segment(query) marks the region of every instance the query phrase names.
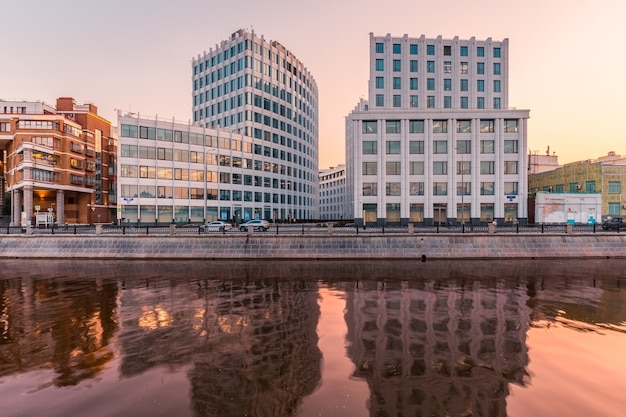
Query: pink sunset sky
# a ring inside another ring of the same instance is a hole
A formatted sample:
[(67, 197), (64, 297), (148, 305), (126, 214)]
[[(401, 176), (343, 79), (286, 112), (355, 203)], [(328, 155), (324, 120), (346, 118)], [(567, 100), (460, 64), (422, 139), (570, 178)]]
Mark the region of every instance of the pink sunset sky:
[(0, 99), (43, 101), (52, 105), (59, 96), (73, 96), (78, 103), (91, 102), (97, 106), (101, 115), (116, 124), (115, 108), (187, 122), (191, 117), (191, 58), (216, 45), (238, 29), (244, 28), (282, 44), (307, 66), (315, 78), (319, 89), (319, 168), (345, 163), (344, 153), (345, 119), (361, 97), (367, 98), (369, 47), (369, 33), (450, 38), (510, 39), (509, 106), (530, 110), (528, 149), (545, 155), (547, 147), (558, 156), (560, 163), (596, 158), (611, 151), (626, 155), (626, 135), (618, 122), (624, 120), (626, 89), (625, 75), (626, 1), (539, 0), (515, 1), (489, 0), (459, 1), (392, 0), (386, 1), (300, 1), (128, 0), (85, 1), (81, 0), (27, 0), (9, 2), (2, 7), (2, 58), (0, 66)]

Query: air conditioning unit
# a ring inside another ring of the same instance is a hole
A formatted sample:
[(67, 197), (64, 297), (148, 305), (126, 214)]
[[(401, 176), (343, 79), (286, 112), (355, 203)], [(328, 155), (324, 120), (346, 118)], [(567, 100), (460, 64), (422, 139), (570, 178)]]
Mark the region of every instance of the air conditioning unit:
[(622, 209), (626, 209), (626, 205), (625, 203), (622, 207)]

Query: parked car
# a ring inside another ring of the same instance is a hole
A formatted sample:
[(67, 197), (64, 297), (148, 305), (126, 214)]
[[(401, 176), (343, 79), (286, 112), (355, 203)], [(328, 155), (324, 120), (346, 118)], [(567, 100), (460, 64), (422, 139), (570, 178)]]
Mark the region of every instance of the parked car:
[(254, 229), (252, 230), (267, 231), (269, 228), (269, 222), (266, 220), (251, 220), (247, 222), (240, 225), (239, 228), (242, 231), (247, 231), (249, 226), (250, 226)]
[(212, 221), (205, 226), (205, 231), (217, 231), (222, 232), (230, 230), (232, 228), (231, 224), (221, 221)]
[(605, 230), (626, 230), (626, 217), (613, 217), (612, 219), (604, 221), (601, 227)]

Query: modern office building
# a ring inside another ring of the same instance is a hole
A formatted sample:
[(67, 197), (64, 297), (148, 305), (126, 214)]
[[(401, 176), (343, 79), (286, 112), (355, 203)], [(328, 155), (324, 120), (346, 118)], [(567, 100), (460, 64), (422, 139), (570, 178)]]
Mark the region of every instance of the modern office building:
[(585, 194), (601, 194), (601, 206), (600, 217), (596, 217), (595, 221), (603, 220), (610, 216), (612, 217), (626, 214), (626, 195), (623, 191), (626, 185), (626, 159), (612, 151), (606, 155), (593, 160), (578, 161), (558, 166), (552, 170), (529, 175), (528, 182), (528, 188), (531, 196), (538, 192), (557, 193), (561, 194), (566, 193), (580, 194), (581, 198)]
[[(272, 182), (276, 180), (279, 184), (284, 180), (284, 187), (271, 191), (279, 196), (278, 202), (271, 201), (271, 220), (285, 220), (289, 218), (308, 219), (319, 217), (318, 171), (318, 89), (314, 78), (301, 61), (277, 41), (268, 41), (254, 33), (241, 29), (207, 52), (200, 54), (192, 60), (192, 79), (193, 123), (206, 128), (218, 130), (252, 138), (252, 150), (250, 157), (262, 166), (263, 175)], [(287, 189), (287, 183), (292, 183), (292, 190)]]
[[(264, 141), (230, 131), (129, 114), (119, 112), (118, 116), (120, 153), (119, 158), (120, 209), (119, 217), (122, 222), (138, 223), (181, 223), (220, 220), (239, 222), (254, 219), (283, 220), (299, 219), (312, 215), (311, 206), (304, 200), (311, 199), (305, 191), (306, 185), (299, 174), (303, 171), (291, 162), (296, 156), (289, 151), (280, 149), (279, 157), (275, 159), (273, 151), (279, 149)], [(290, 155), (282, 159), (283, 152)]]
[(509, 40), (494, 41), (490, 38), (483, 41), (441, 38), (376, 36), (370, 33), (370, 78), (368, 88), (369, 99), (360, 101), (346, 119), (346, 168), (348, 205), (357, 223), (397, 224), (472, 223), (519, 220), (523, 224), (527, 218), (527, 122), (530, 111), (509, 108), (508, 96), (509, 54)]
[(109, 222), (115, 218), (116, 200), (116, 144), (111, 132), (111, 123), (97, 114), (97, 108), (92, 104), (77, 105), (72, 97), (57, 98), (56, 107), (33, 101), (0, 101), (0, 148), (4, 150), (4, 168), (7, 190), (11, 197), (11, 225), (37, 225)]
[(345, 165), (341, 164), (336, 167), (331, 167), (327, 169), (321, 169), (319, 173), (320, 211), (320, 219), (325, 220), (342, 220), (350, 218), (347, 213), (346, 200), (346, 176)]

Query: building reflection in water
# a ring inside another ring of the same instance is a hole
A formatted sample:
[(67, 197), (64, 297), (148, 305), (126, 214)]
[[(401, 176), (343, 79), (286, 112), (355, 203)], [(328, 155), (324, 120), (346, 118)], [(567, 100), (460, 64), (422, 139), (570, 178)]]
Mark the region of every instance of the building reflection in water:
[[(369, 412), (371, 416), (443, 415), (458, 416), (506, 416), (506, 400), (511, 384), (527, 385), (529, 353), (525, 337), (530, 326), (546, 326), (556, 321), (568, 326), (600, 325), (609, 328), (626, 324), (626, 294), (619, 261), (610, 269), (602, 269), (602, 277), (588, 278), (598, 263), (557, 263), (511, 262), (428, 263), (368, 262), (309, 263), (97, 262), (90, 263), (50, 262), (12, 263), (4, 260), (0, 282), (0, 386), (6, 376), (42, 369), (54, 370), (53, 379), (43, 385), (48, 387), (74, 385), (114, 369), (122, 378), (131, 380), (152, 370), (175, 373), (184, 372), (190, 384), (187, 414), (198, 416), (297, 416), (299, 403), (323, 384), (322, 355), (318, 347), (319, 285), (332, 287), (345, 293), (346, 353), (356, 368), (351, 376), (366, 381), (369, 388)], [(65, 392), (69, 405), (73, 394)], [(346, 399), (328, 398), (324, 401), (341, 401)]]

